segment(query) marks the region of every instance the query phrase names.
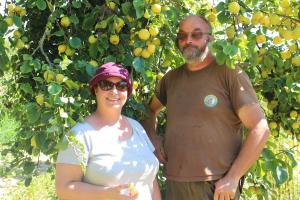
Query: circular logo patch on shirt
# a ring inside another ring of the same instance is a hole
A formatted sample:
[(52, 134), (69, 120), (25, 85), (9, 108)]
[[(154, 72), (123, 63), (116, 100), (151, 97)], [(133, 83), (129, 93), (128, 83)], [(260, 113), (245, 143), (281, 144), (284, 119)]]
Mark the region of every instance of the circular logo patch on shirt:
[(210, 108), (214, 107), (218, 104), (218, 100), (216, 96), (214, 95), (208, 95), (204, 98), (204, 102), (205, 106)]

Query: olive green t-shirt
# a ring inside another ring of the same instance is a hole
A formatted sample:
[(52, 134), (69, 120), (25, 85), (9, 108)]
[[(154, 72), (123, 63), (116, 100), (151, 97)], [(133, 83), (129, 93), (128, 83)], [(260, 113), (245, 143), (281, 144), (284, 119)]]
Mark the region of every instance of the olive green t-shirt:
[(246, 73), (238, 67), (233, 70), (225, 66), (219, 66), (215, 61), (208, 66), (198, 71), (191, 71), (184, 65), (176, 69), (169, 71), (162, 79), (156, 89), (155, 94), (162, 104), (166, 106), (167, 112), (167, 126), (164, 138), (164, 145), (168, 160), (165, 166), (165, 174), (168, 179), (178, 181), (200, 181), (215, 180), (221, 178), (229, 169), (241, 148), (242, 142), (242, 133), (243, 129), (242, 124), (237, 114), (239, 109), (244, 106), (258, 103), (256, 94)]

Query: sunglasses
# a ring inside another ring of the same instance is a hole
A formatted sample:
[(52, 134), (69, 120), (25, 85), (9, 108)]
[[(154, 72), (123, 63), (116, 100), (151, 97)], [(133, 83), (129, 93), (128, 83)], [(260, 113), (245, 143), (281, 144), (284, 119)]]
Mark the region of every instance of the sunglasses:
[(187, 33), (183, 32), (179, 32), (177, 35), (177, 39), (183, 41), (183, 40), (187, 40), (189, 35), (191, 35), (192, 39), (197, 40), (201, 39), (203, 36), (204, 35), (208, 35), (212, 34), (208, 32), (195, 31), (193, 32)]
[(106, 91), (112, 90), (114, 87), (115, 86), (118, 91), (124, 91), (128, 90), (128, 83), (125, 81), (120, 81), (115, 83), (107, 80), (102, 80), (98, 82), (98, 86), (99, 86), (101, 90)]

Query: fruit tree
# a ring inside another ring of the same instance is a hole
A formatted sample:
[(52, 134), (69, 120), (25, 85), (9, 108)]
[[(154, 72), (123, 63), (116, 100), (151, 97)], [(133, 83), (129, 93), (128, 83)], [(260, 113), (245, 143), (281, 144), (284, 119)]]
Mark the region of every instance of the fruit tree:
[[(296, 163), (296, 149), (299, 145), (300, 137), (300, 49), (300, 5), (298, 0), (240, 0), (236, 1), (226, 0), (222, 2), (189, 0), (174, 1), (170, 0), (21, 0), (8, 0), (5, 4), (5, 11), (0, 16), (0, 75), (8, 74), (10, 78), (7, 84), (8, 88), (5, 105), (16, 117), (21, 124), (21, 128), (2, 154), (11, 154), (15, 157), (10, 168), (21, 167), (27, 178), (25, 184), (29, 184), (36, 170), (36, 163), (32, 162), (32, 157), (44, 154), (49, 156), (49, 163), (53, 163), (59, 149), (64, 148), (63, 136), (76, 122), (81, 120), (95, 108), (95, 101), (87, 88), (87, 82), (93, 75), (97, 67), (105, 62), (112, 61), (123, 63), (131, 72), (134, 82), (133, 96), (128, 100), (124, 114), (140, 120), (145, 117), (145, 105), (153, 94), (156, 83), (167, 71), (183, 63), (182, 57), (174, 44), (179, 21), (187, 14), (196, 14), (205, 16), (212, 23), (215, 40), (209, 45), (218, 63), (225, 64), (230, 68), (240, 65), (248, 74), (255, 88), (263, 109), (269, 121), (271, 136), (259, 160), (247, 175), (244, 195), (248, 197), (256, 195), (260, 198), (269, 199), (276, 194), (271, 190), (291, 180)], [(162, 135), (165, 121), (162, 113), (158, 130)]]

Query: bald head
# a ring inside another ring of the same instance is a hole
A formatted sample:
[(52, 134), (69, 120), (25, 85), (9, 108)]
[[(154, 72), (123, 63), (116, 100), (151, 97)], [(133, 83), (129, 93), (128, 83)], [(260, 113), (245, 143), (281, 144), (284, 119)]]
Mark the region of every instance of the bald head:
[(212, 27), (210, 23), (207, 19), (202, 16), (192, 15), (188, 16), (187, 16), (180, 22), (179, 27), (180, 30), (184, 29), (188, 26), (192, 29), (198, 28), (202, 29), (203, 32), (207, 32), (212, 33)]

